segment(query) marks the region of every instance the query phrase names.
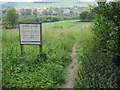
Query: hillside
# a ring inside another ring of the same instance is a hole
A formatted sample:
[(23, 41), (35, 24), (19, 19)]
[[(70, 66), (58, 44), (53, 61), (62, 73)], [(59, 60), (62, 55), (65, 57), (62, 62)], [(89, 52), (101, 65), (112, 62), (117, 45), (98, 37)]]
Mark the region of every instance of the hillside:
[(39, 0), (36, 2), (81, 2), (83, 0), (63, 0), (65, 1), (59, 0), (47, 0), (39, 1)]
[(10, 2), (4, 3), (3, 2), (2, 7), (47, 7), (60, 6), (84, 6), (93, 5), (96, 3), (92, 2), (50, 2), (52, 1), (47, 2), (47, 0), (43, 2)]

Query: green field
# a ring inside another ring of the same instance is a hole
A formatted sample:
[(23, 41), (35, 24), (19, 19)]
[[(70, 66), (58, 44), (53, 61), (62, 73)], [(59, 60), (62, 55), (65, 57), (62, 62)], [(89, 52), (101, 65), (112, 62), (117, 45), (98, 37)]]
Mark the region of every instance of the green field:
[[(85, 40), (89, 41), (90, 38), (91, 40), (92, 35), (90, 31), (91, 30), (85, 30), (84, 31), (83, 26), (88, 26), (89, 28), (90, 24), (88, 23), (73, 23), (77, 21), (71, 20), (73, 21), (65, 21), (50, 23), (45, 23), (41, 26), (43, 26), (43, 52), (41, 53), (39, 53), (39, 48), (37, 45), (31, 46), (25, 46), (25, 49), (26, 55), (21, 57), (20, 50), (19, 34), (18, 30), (7, 30), (3, 29), (3, 54), (2, 58), (3, 64), (3, 86), (6, 87), (19, 87), (23, 88), (27, 87), (36, 88), (36, 87), (43, 88), (55, 88), (62, 87), (60, 86), (64, 83), (66, 76), (66, 67), (70, 64), (72, 60), (70, 55), (74, 44), (75, 43), (79, 42), (79, 40)], [(86, 44), (87, 43), (84, 43), (84, 47)], [(77, 39), (80, 38), (82, 39)]]
[(48, 7), (61, 6), (81, 6), (86, 5), (84, 6), (88, 5), (86, 6), (90, 5), (94, 5), (94, 3), (90, 2), (91, 3), (81, 2), (83, 3), (71, 2), (60, 2), (56, 3), (26, 3), (16, 6), (19, 7), (27, 7), (25, 6), (30, 7)]

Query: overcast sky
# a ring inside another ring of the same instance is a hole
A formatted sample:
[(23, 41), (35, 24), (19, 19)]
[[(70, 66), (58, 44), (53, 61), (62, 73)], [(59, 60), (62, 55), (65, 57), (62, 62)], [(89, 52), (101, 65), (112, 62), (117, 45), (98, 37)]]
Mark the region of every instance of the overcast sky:
[[(0, 0), (0, 2), (28, 2), (41, 1), (45, 1), (43, 0)], [(85, 1), (85, 2), (90, 1), (94, 1), (96, 0), (79, 0), (84, 2)], [(113, 1), (111, 0), (106, 0), (109, 1)]]
[[(45, 1), (43, 0), (0, 0), (0, 2), (28, 2), (41, 1)], [(83, 1), (96, 1), (94, 0), (80, 0)]]
[[(30, 2), (37, 1), (37, 0), (0, 0), (0, 2)], [(40, 1), (41, 1), (43, 0), (38, 0)]]

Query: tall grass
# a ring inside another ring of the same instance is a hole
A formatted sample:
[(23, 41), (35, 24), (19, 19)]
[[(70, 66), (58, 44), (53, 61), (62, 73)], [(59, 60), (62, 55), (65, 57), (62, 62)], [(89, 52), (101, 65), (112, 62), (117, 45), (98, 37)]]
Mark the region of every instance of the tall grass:
[(39, 48), (37, 45), (31, 46), (24, 46), (24, 47), (26, 54), (25, 56), (21, 56), (20, 51), (19, 33), (18, 30), (3, 30), (3, 42), (2, 40), (3, 45), (3, 49), (2, 53), (3, 55), (2, 59), (3, 63), (3, 87), (10, 88), (35, 88), (56, 88), (61, 87), (60, 85), (64, 82), (65, 78), (65, 74), (64, 71), (66, 68), (71, 62), (71, 56), (70, 56), (73, 45), (76, 41), (75, 39), (80, 33), (79, 34), (77, 33), (81, 30), (77, 30), (77, 27), (87, 25), (85, 24), (79, 24), (73, 23), (76, 21), (65, 21), (63, 22), (51, 23), (47, 24), (43, 24), (43, 49), (42, 53), (39, 53)]
[(2, 29), (0, 29), (0, 88), (2, 88), (2, 52), (1, 54), (2, 50)]

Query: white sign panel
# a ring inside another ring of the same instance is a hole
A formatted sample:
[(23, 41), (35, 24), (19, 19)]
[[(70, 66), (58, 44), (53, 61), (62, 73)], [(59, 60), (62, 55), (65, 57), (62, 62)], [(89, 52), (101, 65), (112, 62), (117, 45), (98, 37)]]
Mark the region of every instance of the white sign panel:
[(41, 35), (40, 24), (20, 24), (20, 36), (21, 44), (41, 44)]

